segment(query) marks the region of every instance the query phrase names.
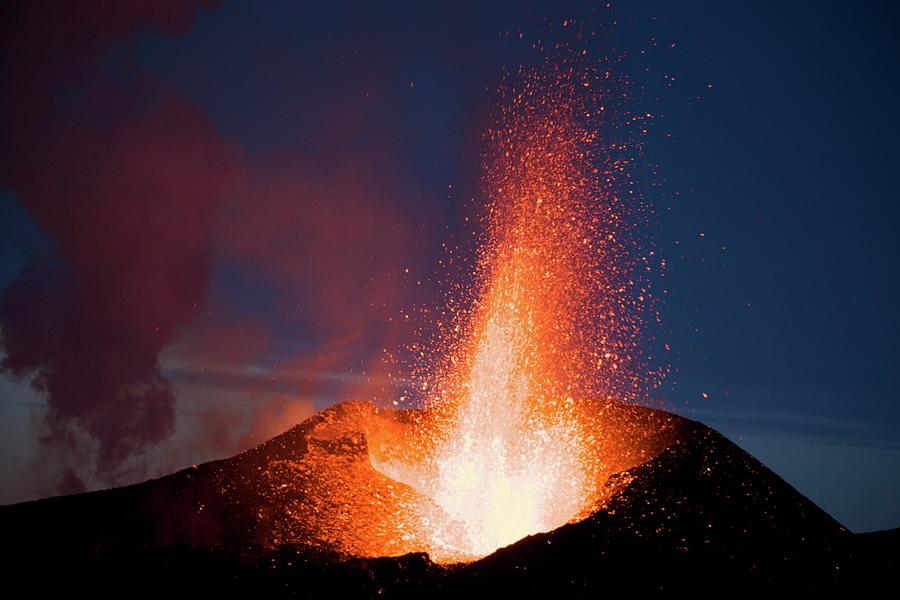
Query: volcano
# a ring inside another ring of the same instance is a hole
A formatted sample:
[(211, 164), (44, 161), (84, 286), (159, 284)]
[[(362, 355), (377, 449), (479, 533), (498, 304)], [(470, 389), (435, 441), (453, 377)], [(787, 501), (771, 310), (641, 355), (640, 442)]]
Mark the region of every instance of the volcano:
[(499, 113), (484, 136), (484, 210), (471, 279), (448, 257), (448, 300), (428, 316), (429, 328), (401, 353), (410, 364), (383, 363), (392, 387), (380, 405), (352, 401), (330, 407), (282, 435), (241, 454), (133, 486), (0, 508), (6, 579), (30, 591), (108, 596), (463, 597), (597, 596), (608, 593), (818, 591), (879, 589), (897, 563), (897, 532), (856, 537), (759, 462), (707, 426), (641, 405), (668, 371), (642, 341), (646, 324), (656, 322), (654, 270), (666, 264), (638, 234), (642, 203), (628, 171), (639, 147), (613, 141), (617, 92), (608, 71), (581, 51), (522, 70), (502, 89)]
[[(274, 439), (231, 458), (203, 464), (158, 479), (120, 488), (0, 507), (5, 580), (36, 592), (78, 592), (97, 596), (186, 594), (367, 597), (409, 597), (472, 594), (595, 596), (607, 592), (796, 590), (877, 589), (897, 565), (899, 532), (854, 535), (758, 461), (709, 427), (662, 411), (612, 402), (587, 403), (615, 435), (596, 436), (597, 442), (628, 446), (605, 481), (606, 495), (596, 510), (553, 530), (531, 535), (475, 561), (439, 563), (423, 552), (404, 553), (403, 535), (393, 538), (392, 525), (419, 492), (375, 470), (372, 449), (414, 416), (415, 410), (387, 411), (369, 404), (347, 403), (331, 407)], [(379, 541), (383, 556), (364, 556), (342, 550), (340, 531)]]

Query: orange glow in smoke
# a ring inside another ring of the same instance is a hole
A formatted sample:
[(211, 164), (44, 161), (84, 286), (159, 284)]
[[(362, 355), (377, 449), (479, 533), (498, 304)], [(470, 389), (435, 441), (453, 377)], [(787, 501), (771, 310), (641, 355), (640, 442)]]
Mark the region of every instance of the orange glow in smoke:
[(470, 561), (536, 532), (548, 531), (594, 512), (613, 491), (608, 476), (643, 462), (661, 448), (665, 419), (641, 421), (620, 401), (632, 398), (648, 378), (637, 351), (637, 339), (650, 293), (647, 285), (636, 282), (634, 249), (628, 241), (628, 213), (618, 194), (630, 194), (626, 153), (614, 144), (603, 145), (597, 137), (606, 125), (606, 72), (599, 73), (577, 59), (559, 65), (517, 74), (521, 83), (502, 90), (505, 100), (493, 128), (486, 133), (484, 188), (489, 201), (484, 221), (485, 236), (478, 252), (477, 286), (471, 291), (457, 289), (437, 346), (417, 348), (425, 360), (419, 392), (426, 400), (425, 408), (389, 411), (362, 404), (341, 406), (309, 425), (310, 449), (300, 461), (286, 465), (272, 482), (301, 478), (311, 495), (291, 498), (294, 508), (279, 530), (280, 542), (302, 534), (347, 554), (373, 556), (425, 551), (437, 562)]

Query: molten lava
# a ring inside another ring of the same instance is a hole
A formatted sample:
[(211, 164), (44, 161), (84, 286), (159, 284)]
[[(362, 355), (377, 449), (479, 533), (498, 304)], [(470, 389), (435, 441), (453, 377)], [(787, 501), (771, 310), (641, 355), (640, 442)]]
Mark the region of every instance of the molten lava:
[(617, 144), (599, 142), (607, 116), (608, 73), (591, 68), (584, 57), (518, 74), (519, 84), (507, 86), (496, 124), (486, 135), (484, 188), (489, 199), (474, 292), (460, 291), (450, 306), (469, 306), (454, 312), (443, 326), (440, 347), (429, 347), (420, 378), (425, 407), (390, 412), (365, 405), (346, 405), (311, 426), (309, 451), (299, 460), (271, 473), (273, 487), (294, 489), (299, 480), (307, 493), (283, 498), (291, 506), (275, 541), (309, 539), (348, 554), (374, 556), (424, 551), (437, 561), (463, 561), (481, 557), (531, 534), (548, 531), (596, 511), (614, 490), (608, 476), (642, 462), (659, 449), (664, 422), (636, 422), (626, 407), (611, 399), (630, 400), (646, 379), (636, 340), (647, 308), (649, 286), (640, 282), (638, 267), (646, 268), (646, 257), (635, 257), (628, 233), (628, 206), (619, 196), (630, 193), (627, 156)]

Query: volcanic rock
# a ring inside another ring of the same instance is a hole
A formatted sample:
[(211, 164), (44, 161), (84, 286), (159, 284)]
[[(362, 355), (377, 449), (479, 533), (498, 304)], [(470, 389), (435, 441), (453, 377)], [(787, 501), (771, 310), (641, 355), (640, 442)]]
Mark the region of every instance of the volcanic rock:
[[(854, 535), (758, 461), (713, 430), (701, 424), (652, 409), (613, 404), (603, 407), (607, 418), (643, 419), (653, 434), (637, 444), (644, 458), (609, 479), (616, 491), (601, 508), (583, 520), (526, 538), (477, 561), (456, 565), (436, 565), (423, 552), (376, 558), (357, 557), (330, 546), (319, 533), (336, 524), (318, 521), (312, 513), (334, 516), (317, 504), (341, 495), (336, 485), (325, 500), (308, 487), (339, 471), (341, 486), (363, 484), (367, 494), (380, 495), (386, 485), (395, 494), (392, 506), (402, 506), (411, 491), (372, 471), (367, 459), (371, 417), (379, 412), (370, 405), (346, 404), (330, 408), (271, 441), (231, 458), (196, 466), (162, 478), (121, 488), (0, 507), (4, 574), (8, 586), (37, 594), (61, 592), (108, 596), (267, 595), (293, 597), (459, 597), (463, 595), (595, 597), (603, 593), (696, 592), (746, 593), (767, 590), (808, 592), (877, 589), (900, 563), (900, 532)], [(382, 516), (376, 502), (372, 515), (373, 528)], [(303, 459), (318, 453), (315, 462)]]

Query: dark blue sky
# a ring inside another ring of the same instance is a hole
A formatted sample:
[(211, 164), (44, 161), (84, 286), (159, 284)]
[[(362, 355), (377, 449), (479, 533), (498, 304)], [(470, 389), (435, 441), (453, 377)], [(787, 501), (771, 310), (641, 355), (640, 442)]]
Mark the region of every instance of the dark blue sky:
[[(246, 163), (254, 165), (301, 161), (304, 174), (328, 172), (330, 162), (362, 169), (410, 230), (415, 252), (406, 262), (427, 281), (441, 255), (441, 244), (461, 238), (478, 179), (478, 137), (503, 69), (534, 59), (515, 33), (537, 38), (549, 23), (588, 15), (603, 44), (627, 56), (615, 67), (631, 79), (631, 111), (655, 115), (644, 143), (643, 190), (657, 212), (649, 234), (667, 262), (660, 343), (669, 343), (676, 375), (653, 395), (672, 409), (715, 426), (767, 464), (853, 530), (900, 526), (900, 413), (895, 378), (900, 332), (900, 274), (894, 228), (900, 214), (897, 140), (900, 99), (900, 14), (892, 3), (771, 2), (767, 3), (661, 2), (624, 3), (593, 11), (533, 3), (415, 3), (411, 6), (334, 3), (313, 7), (294, 2), (231, 2), (201, 17), (183, 38), (148, 34), (108, 55), (109, 69), (126, 77), (136, 66), (179, 90), (204, 109), (219, 132), (238, 146)], [(311, 314), (283, 310), (280, 265), (267, 273), (218, 251), (209, 288), (210, 305), (227, 305), (229, 314), (267, 322), (266, 356), (288, 355), (294, 347), (314, 348), (327, 334)], [(7, 189), (0, 201), (0, 286), (8, 285), (31, 256), (51, 244)], [(3, 454), (28, 458), (30, 413), (39, 410), (17, 385), (4, 381), (1, 388), (7, 436)], [(419, 302), (436, 294), (434, 286), (407, 283), (401, 304)], [(377, 353), (384, 338), (352, 345), (361, 358)], [(369, 170), (358, 165), (367, 152), (388, 155)], [(300, 299), (316, 281), (309, 277), (293, 294)], [(330, 402), (327, 386), (319, 390), (318, 405)], [(5, 499), (21, 496), (7, 480)]]

